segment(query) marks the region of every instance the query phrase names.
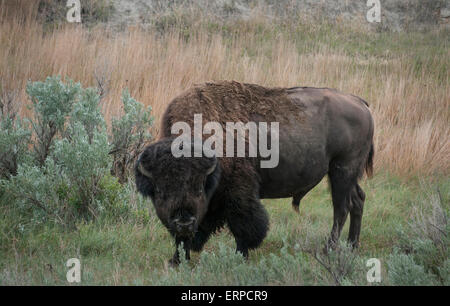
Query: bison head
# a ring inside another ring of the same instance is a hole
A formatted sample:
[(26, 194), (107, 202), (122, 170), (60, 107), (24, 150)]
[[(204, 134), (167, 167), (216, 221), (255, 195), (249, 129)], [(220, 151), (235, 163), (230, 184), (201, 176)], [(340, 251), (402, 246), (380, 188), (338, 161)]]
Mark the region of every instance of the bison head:
[(219, 182), (220, 176), (220, 166), (216, 158), (198, 157), (173, 157), (171, 150), (172, 138), (161, 140), (150, 145), (143, 151), (136, 164), (135, 169), (136, 185), (139, 192), (145, 196), (150, 197), (159, 218), (173, 236), (179, 239), (187, 239), (192, 238), (207, 211), (209, 202)]

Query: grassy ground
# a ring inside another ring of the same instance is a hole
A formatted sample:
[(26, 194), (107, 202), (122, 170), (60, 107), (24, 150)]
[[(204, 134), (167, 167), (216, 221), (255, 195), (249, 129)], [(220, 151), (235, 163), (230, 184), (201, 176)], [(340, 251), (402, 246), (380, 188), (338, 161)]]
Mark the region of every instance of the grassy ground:
[[(74, 257), (82, 260), (82, 284), (337, 284), (367, 284), (365, 260), (374, 257), (382, 261), (382, 284), (415, 284), (406, 275), (420, 276), (418, 283), (448, 284), (450, 261), (448, 257), (448, 233), (442, 237), (444, 254), (426, 256), (440, 259), (428, 266), (417, 257), (421, 253), (403, 241), (426, 241), (427, 233), (414, 231), (428, 226), (417, 216), (423, 207), (428, 219), (434, 216), (433, 204), (437, 201), (447, 215), (449, 211), (450, 101), (450, 58), (448, 29), (425, 32), (369, 32), (355, 26), (312, 22), (305, 20), (268, 21), (257, 14), (246, 21), (230, 22), (209, 19), (205, 16), (178, 12), (158, 17), (150, 29), (131, 28), (117, 34), (101, 27), (66, 26), (44, 27), (36, 21), (31, 10), (17, 16), (3, 7), (6, 2), (0, 2), (0, 97), (12, 96), (22, 115), (29, 115), (25, 86), (27, 80), (42, 81), (48, 76), (57, 74), (79, 81), (85, 86), (100, 86), (106, 89), (101, 109), (108, 120), (121, 112), (120, 93), (125, 86), (136, 99), (152, 107), (155, 118), (154, 135), (158, 132), (160, 116), (171, 99), (192, 84), (214, 79), (231, 79), (271, 86), (304, 86), (331, 87), (361, 96), (369, 102), (375, 121), (375, 177), (362, 185), (367, 195), (361, 238), (361, 248), (354, 254), (344, 248), (332, 257), (318, 257), (325, 265), (314, 258), (313, 251), (322, 247), (331, 229), (332, 209), (327, 184), (323, 182), (306, 196), (297, 215), (290, 208), (290, 198), (264, 202), (271, 219), (271, 229), (260, 249), (251, 252), (248, 264), (234, 252), (234, 241), (226, 229), (211, 239), (201, 255), (194, 255), (192, 262), (174, 270), (166, 265), (173, 252), (173, 243), (157, 218), (149, 202), (136, 198), (130, 213), (122, 218), (106, 214), (88, 223), (80, 220), (76, 229), (64, 229), (51, 223), (41, 224), (31, 217), (19, 213), (15, 203), (0, 199), (0, 284), (66, 284), (67, 260)], [(405, 280), (399, 281), (387, 275), (396, 268), (390, 265), (397, 250), (415, 257), (417, 265), (404, 269)], [(342, 275), (338, 274), (343, 267), (352, 267)], [(342, 236), (345, 241), (348, 223)], [(431, 272), (436, 276), (429, 282)]]
[[(176, 269), (169, 268), (167, 262), (174, 250), (173, 242), (157, 218), (149, 202), (138, 211), (139, 218), (127, 222), (103, 220), (91, 223), (80, 223), (76, 231), (65, 231), (52, 225), (41, 225), (30, 231), (19, 232), (11, 223), (11, 215), (5, 214), (5, 206), (1, 215), (0, 284), (51, 284), (66, 285), (67, 259), (75, 257), (82, 260), (82, 285), (119, 284), (211, 284), (275, 284), (298, 285), (335, 284), (332, 276), (306, 249), (321, 247), (331, 228), (332, 211), (328, 187), (325, 180), (304, 198), (299, 215), (295, 214), (290, 206), (290, 199), (264, 201), (270, 216), (271, 226), (267, 237), (260, 248), (251, 252), (249, 261), (245, 264), (241, 257), (234, 254), (234, 240), (226, 229), (211, 238), (201, 256), (194, 252), (192, 262)], [(389, 256), (402, 238), (401, 229), (409, 229), (416, 210), (428, 206), (429, 196), (438, 188), (443, 196), (442, 203), (449, 203), (450, 184), (446, 178), (429, 183), (423, 180), (414, 180), (406, 183), (390, 175), (378, 174), (374, 179), (363, 183), (367, 198), (364, 215), (360, 249), (354, 254), (345, 254), (345, 259), (355, 255), (352, 271), (342, 283), (364, 285), (368, 284), (365, 278), (368, 269), (364, 265), (367, 258), (379, 258), (382, 265), (382, 284), (390, 284), (386, 272)], [(341, 237), (345, 240), (348, 228), (348, 222)], [(242, 269), (241, 279), (235, 273)]]

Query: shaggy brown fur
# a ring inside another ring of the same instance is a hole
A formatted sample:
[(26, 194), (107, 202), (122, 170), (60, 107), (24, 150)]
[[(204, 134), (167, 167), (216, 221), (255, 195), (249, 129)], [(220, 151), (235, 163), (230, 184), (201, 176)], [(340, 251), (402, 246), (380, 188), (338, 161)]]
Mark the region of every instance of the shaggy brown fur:
[[(287, 115), (295, 115), (300, 120), (302, 116), (302, 109), (290, 101), (286, 88), (267, 88), (259, 85), (242, 83), (234, 81), (219, 81), (195, 85), (181, 94), (172, 101), (166, 111), (162, 121), (162, 133), (161, 138), (170, 136), (170, 129), (173, 124), (178, 121), (183, 121), (189, 124), (193, 123), (194, 114), (201, 110), (204, 122), (211, 121), (219, 122), (224, 126), (226, 122), (241, 122), (246, 123), (250, 121), (258, 121), (253, 118), (262, 118), (266, 121), (284, 121), (288, 119)], [(190, 100), (190, 104), (185, 102)]]
[[(295, 104), (288, 98), (288, 88), (269, 88), (254, 84), (241, 83), (236, 81), (217, 81), (195, 85), (172, 100), (163, 116), (161, 128), (160, 139), (173, 136), (171, 132), (172, 124), (182, 121), (193, 127), (194, 114), (201, 112), (203, 124), (214, 121), (219, 123), (225, 128), (226, 122), (238, 122), (247, 123), (251, 121), (256, 122), (260, 120), (267, 122), (286, 122), (292, 115), (296, 120), (301, 121), (303, 111), (302, 107)], [(237, 172), (247, 172), (253, 178), (257, 178), (254, 168), (260, 158), (250, 158), (240, 164)], [(232, 175), (236, 166), (236, 160), (227, 158), (221, 158), (222, 172)], [(223, 140), (223, 148), (226, 149), (226, 136)], [(210, 135), (201, 135), (205, 139)], [(245, 141), (248, 142), (247, 134)], [(248, 145), (245, 150), (248, 152)]]

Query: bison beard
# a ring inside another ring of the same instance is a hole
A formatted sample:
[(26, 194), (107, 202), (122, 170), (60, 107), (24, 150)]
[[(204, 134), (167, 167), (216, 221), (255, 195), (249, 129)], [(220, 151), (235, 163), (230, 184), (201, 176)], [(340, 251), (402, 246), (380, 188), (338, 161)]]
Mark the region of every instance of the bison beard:
[[(179, 264), (178, 248), (183, 242), (186, 258), (190, 259), (190, 250), (200, 251), (213, 233), (227, 224), (236, 241), (237, 251), (247, 258), (249, 249), (257, 248), (265, 238), (269, 227), (268, 214), (259, 199), (276, 198), (293, 197), (292, 206), (297, 210), (303, 197), (328, 174), (330, 182), (334, 212), (333, 226), (328, 246), (335, 247), (348, 214), (350, 218), (349, 242), (358, 247), (365, 194), (357, 183), (365, 171), (371, 175), (373, 160), (373, 121), (367, 103), (356, 96), (344, 94), (334, 90), (303, 87), (287, 88), (266, 88), (257, 85), (223, 81), (198, 85), (183, 93), (170, 103), (162, 119), (161, 138), (146, 148), (136, 163), (135, 172), (137, 189), (143, 195), (151, 198), (158, 216), (175, 239), (176, 251), (170, 263)], [(186, 122), (192, 127), (195, 113), (201, 113), (205, 123), (212, 121), (219, 122), (224, 126), (226, 122), (271, 122), (276, 121), (280, 123), (280, 164), (272, 169), (260, 169), (260, 157), (174, 157), (171, 153), (171, 144), (176, 135), (171, 135), (171, 126), (178, 121)]]

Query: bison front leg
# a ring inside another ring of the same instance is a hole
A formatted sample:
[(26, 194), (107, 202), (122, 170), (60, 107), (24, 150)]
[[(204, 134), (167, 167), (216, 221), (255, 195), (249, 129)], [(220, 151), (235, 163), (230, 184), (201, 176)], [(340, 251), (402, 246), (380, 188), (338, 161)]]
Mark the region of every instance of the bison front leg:
[(259, 200), (253, 199), (255, 200), (237, 201), (232, 201), (233, 205), (230, 205), (227, 220), (228, 225), (235, 238), (237, 247), (236, 251), (241, 253), (246, 259), (248, 256), (248, 250), (256, 248), (259, 246), (265, 237), (268, 230), (269, 224), (268, 216), (266, 211)]
[(179, 246), (180, 248), (181, 243), (183, 243), (183, 248), (185, 252), (185, 256), (186, 260), (190, 260), (190, 252), (192, 241), (191, 243), (191, 238), (188, 238), (188, 239), (176, 237), (175, 240), (175, 245), (176, 249), (172, 259), (169, 260), (169, 264), (173, 266), (175, 266), (179, 265), (180, 261)]

